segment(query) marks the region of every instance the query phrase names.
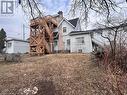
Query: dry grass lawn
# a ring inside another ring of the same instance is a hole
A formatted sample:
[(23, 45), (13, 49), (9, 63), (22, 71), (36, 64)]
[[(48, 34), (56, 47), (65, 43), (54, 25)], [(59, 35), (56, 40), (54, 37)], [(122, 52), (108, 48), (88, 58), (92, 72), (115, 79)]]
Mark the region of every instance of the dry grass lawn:
[(101, 70), (90, 61), (90, 57), (87, 53), (87, 55), (83, 54), (50, 54), (52, 55), (47, 55), (39, 57), (30, 57), (24, 56), (23, 61), (22, 63), (13, 64), (7, 63), (9, 64), (6, 64), (2, 62), (0, 64), (0, 95), (100, 95), (99, 92), (100, 91), (95, 90), (93, 86), (93, 83), (100, 80), (102, 74), (102, 70)]

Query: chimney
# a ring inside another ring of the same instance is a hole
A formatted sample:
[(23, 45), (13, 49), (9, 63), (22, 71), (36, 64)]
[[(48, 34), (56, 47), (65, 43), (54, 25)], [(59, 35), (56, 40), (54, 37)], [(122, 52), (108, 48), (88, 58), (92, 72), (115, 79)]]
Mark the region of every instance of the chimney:
[(60, 18), (63, 18), (63, 12), (61, 11), (58, 12)]

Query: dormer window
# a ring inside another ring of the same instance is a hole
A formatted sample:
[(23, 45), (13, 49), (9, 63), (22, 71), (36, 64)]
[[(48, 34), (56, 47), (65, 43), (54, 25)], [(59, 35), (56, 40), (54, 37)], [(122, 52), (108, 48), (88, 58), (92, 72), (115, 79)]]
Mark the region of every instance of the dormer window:
[(67, 30), (67, 28), (65, 27), (63, 27), (63, 32), (66, 32)]

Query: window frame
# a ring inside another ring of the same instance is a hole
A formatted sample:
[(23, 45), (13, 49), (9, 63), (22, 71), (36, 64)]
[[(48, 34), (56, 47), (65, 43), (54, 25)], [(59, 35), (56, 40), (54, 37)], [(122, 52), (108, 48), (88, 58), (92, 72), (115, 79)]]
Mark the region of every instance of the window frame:
[(67, 39), (67, 46), (70, 46), (70, 39)]
[(85, 44), (84, 37), (77, 37), (76, 40), (77, 43), (80, 44)]
[(63, 27), (63, 33), (66, 33), (67, 31), (67, 27)]

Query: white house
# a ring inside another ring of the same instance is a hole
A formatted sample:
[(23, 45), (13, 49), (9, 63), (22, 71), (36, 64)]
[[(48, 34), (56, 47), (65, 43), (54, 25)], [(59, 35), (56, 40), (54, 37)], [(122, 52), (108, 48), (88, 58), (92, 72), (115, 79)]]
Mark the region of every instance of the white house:
[[(58, 26), (54, 31), (54, 50), (57, 51), (63, 50), (73, 52), (80, 52), (87, 53), (92, 52), (92, 43), (91, 36), (89, 32), (83, 31), (82, 32), (79, 18), (75, 18), (75, 19), (68, 20), (62, 16), (59, 16), (63, 18), (61, 20), (58, 25)], [(61, 11), (60, 14), (61, 15), (63, 15)]]
[(120, 43), (121, 40), (121, 42), (124, 41), (124, 44), (127, 44), (126, 37), (127, 39), (127, 24), (121, 24), (121, 25), (110, 27), (96, 29), (90, 30), (92, 35), (91, 37), (92, 39), (92, 43), (93, 49), (98, 48), (102, 48), (108, 45), (110, 45), (110, 43), (108, 39), (105, 38), (108, 37), (110, 39), (111, 43), (114, 41), (115, 31), (117, 31), (116, 43)]
[(89, 32), (85, 31), (73, 31), (69, 33), (71, 40), (70, 44), (70, 48), (71, 52), (80, 52), (87, 53), (92, 52), (92, 45), (91, 34)]
[[(67, 20), (67, 19), (63, 17), (63, 12), (61, 11), (59, 11), (57, 15), (54, 15), (54, 16), (57, 20), (59, 22), (57, 28), (53, 30), (54, 36), (54, 51), (59, 51), (63, 50), (65, 51), (76, 52), (89, 53), (93, 51), (96, 47), (100, 47), (99, 48), (106, 46), (104, 45), (109, 45), (109, 41), (101, 36), (104, 36), (112, 38), (110, 39), (114, 38), (109, 34), (113, 33), (112, 30), (113, 29), (114, 29), (120, 26), (118, 26), (103, 28), (89, 30), (83, 31), (81, 30), (80, 19), (78, 18)], [(29, 52), (29, 43), (27, 41), (16, 39), (8, 39), (6, 43), (6, 53), (24, 53)], [(126, 29), (127, 31), (127, 25), (121, 25), (119, 29), (119, 31), (121, 31), (125, 29), (121, 29), (126, 27), (125, 31)], [(127, 33), (126, 36), (125, 38), (127, 38)]]
[(73, 19), (69, 20), (68, 21), (65, 17), (64, 19), (62, 12), (59, 12), (59, 14), (61, 18), (59, 21), (59, 25), (58, 26), (54, 31), (54, 50), (57, 51), (62, 50), (66, 50), (72, 52), (79, 52), (88, 53), (93, 51), (93, 50), (98, 48), (101, 49), (105, 46), (110, 44), (108, 40), (109, 39), (103, 38), (106, 37), (110, 38), (111, 42), (113, 41), (114, 37), (112, 36), (114, 36), (113, 32), (114, 34), (114, 30), (118, 29), (119, 33), (118, 31), (117, 41), (118, 43), (121, 39), (121, 35), (122, 35), (122, 39), (125, 40), (127, 40), (124, 38), (127, 38), (127, 32), (124, 31), (127, 31), (127, 24), (122, 24), (118, 26), (117, 26), (102, 28), (95, 29), (83, 31), (81, 30), (80, 19), (78, 18)]
[(22, 40), (18, 39), (8, 39), (6, 42), (6, 47), (5, 52), (8, 53), (25, 53), (29, 52), (29, 42), (27, 41)]

